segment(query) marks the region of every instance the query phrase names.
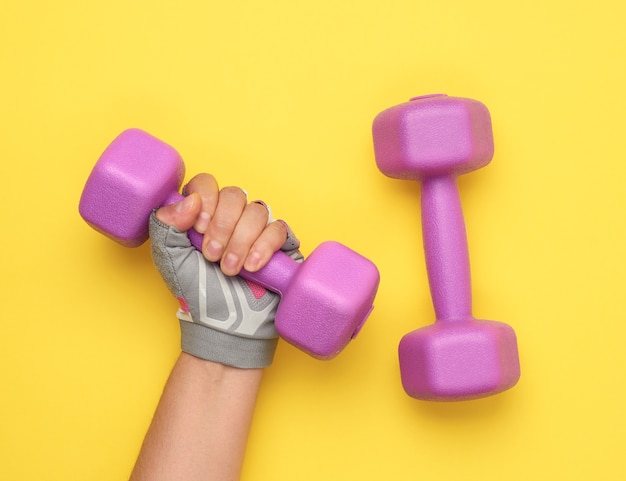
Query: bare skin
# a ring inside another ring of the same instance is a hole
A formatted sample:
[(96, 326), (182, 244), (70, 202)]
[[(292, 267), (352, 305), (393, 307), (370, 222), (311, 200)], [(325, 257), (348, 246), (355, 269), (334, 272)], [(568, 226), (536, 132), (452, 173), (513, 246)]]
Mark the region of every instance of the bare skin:
[(136, 481), (196, 480), (233, 481), (239, 479), (258, 391), (263, 373), (263, 369), (239, 369), (200, 359), (182, 352), (171, 373), (146, 436), (130, 480)]
[[(234, 481), (239, 479), (259, 388), (263, 373), (263, 369), (240, 369), (200, 359), (182, 352), (169, 377), (131, 476), (131, 481), (207, 480), (216, 481)], [(286, 228), (281, 222), (268, 223), (268, 210), (261, 204), (247, 201), (245, 193), (238, 187), (227, 187), (220, 189), (214, 177), (208, 174), (199, 174), (186, 185), (187, 197), (181, 202), (159, 209), (156, 214), (158, 219), (184, 232), (192, 227), (204, 234), (203, 253), (208, 260), (220, 263), (221, 268), (227, 275), (236, 275), (243, 267), (252, 272), (261, 269), (286, 240)]]

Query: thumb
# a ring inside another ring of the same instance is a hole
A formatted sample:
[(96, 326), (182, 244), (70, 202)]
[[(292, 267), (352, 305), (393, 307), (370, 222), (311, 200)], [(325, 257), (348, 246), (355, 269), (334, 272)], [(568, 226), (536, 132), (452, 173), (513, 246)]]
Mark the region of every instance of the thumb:
[(160, 208), (155, 213), (157, 219), (164, 223), (177, 229), (182, 232), (189, 230), (194, 224), (201, 210), (201, 199), (198, 193), (192, 193), (180, 201)]

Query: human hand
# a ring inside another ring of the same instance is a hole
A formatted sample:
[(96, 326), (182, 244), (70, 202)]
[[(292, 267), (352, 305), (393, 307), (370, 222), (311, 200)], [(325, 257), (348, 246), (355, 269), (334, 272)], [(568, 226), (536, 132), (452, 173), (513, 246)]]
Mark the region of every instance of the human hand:
[[(264, 266), (276, 250), (283, 249), (295, 258), (301, 257), (297, 249), (300, 244), (283, 221), (273, 221), (266, 205), (260, 201), (248, 203), (244, 190), (236, 187), (219, 188), (216, 179), (207, 173), (193, 178), (184, 189), (186, 196), (182, 201), (159, 209), (151, 215), (150, 234), (154, 261), (170, 290), (180, 302), (178, 317), (181, 322), (183, 350), (198, 357), (238, 367), (265, 367), (271, 363), (277, 340), (273, 321), (279, 297), (257, 285), (234, 276), (244, 267), (251, 272)], [(192, 246), (185, 232), (192, 227), (203, 234), (202, 254)]]
[[(243, 268), (254, 273), (267, 263), (275, 251), (281, 249), (290, 250), (298, 247), (292, 233), (283, 221), (274, 221), (267, 205), (260, 201), (248, 202), (247, 195), (240, 187), (227, 187), (220, 189), (215, 178), (209, 174), (198, 174), (185, 187), (185, 199), (177, 203), (157, 209), (156, 216), (158, 220), (181, 231), (188, 231), (192, 226), (203, 235), (202, 251), (206, 259), (212, 262), (220, 262), (221, 269), (227, 275), (237, 275)], [(286, 238), (293, 245), (285, 247)]]

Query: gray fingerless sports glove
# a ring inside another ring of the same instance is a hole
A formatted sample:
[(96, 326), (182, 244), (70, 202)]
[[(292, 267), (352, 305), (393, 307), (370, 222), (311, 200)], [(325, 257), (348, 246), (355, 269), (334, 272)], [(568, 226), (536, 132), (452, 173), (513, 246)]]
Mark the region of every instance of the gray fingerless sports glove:
[[(207, 261), (199, 251), (192, 246), (186, 234), (160, 222), (153, 212), (150, 219), (150, 235), (153, 260), (171, 292), (181, 302), (177, 314), (181, 327), (181, 346), (183, 351), (200, 358), (241, 368), (261, 368), (269, 366), (272, 362), (278, 339), (273, 320), (279, 300), (277, 295), (238, 276), (232, 277), (224, 275), (217, 264)], [(284, 247), (293, 258), (300, 258), (297, 239), (290, 232), (290, 238)]]

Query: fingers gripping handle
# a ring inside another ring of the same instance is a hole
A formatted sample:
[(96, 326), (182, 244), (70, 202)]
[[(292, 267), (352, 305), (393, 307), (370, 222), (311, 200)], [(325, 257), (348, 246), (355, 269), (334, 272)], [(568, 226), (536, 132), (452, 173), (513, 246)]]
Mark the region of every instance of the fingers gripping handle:
[[(244, 279), (255, 282), (265, 288), (282, 296), (286, 289), (295, 271), (299, 264), (282, 251), (277, 251), (263, 268), (256, 272), (252, 272), (242, 269), (239, 275)], [(191, 243), (198, 250), (202, 253), (202, 247), (203, 235), (191, 228), (187, 233)], [(179, 201), (185, 198), (177, 192), (168, 197), (164, 205), (168, 205)]]

